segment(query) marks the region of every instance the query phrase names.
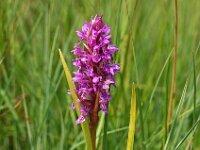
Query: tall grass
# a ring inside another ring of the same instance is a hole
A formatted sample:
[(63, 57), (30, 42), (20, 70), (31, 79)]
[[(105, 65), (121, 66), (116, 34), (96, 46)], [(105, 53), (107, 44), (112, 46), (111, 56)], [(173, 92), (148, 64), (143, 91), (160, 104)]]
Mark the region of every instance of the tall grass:
[[(104, 116), (97, 130), (97, 145), (98, 149), (125, 149), (128, 135), (129, 117), (132, 82), (136, 82), (137, 103), (136, 124), (135, 128), (134, 149), (161, 149), (165, 147), (169, 149), (177, 148), (182, 149), (189, 147), (196, 149), (200, 149), (200, 134), (199, 125), (200, 103), (200, 54), (199, 50), (200, 34), (200, 15), (199, 11), (200, 5), (200, 1), (195, 0), (185, 1), (178, 1), (178, 22), (178, 36), (176, 74), (176, 96), (174, 100), (172, 116), (170, 123), (173, 128), (167, 136), (166, 132), (167, 110), (171, 81), (173, 59), (172, 50), (174, 46), (174, 1), (162, 1), (156, 0), (152, 1), (138, 0), (115, 1), (99, 0), (94, 1), (90, 0), (78, 0), (70, 1), (62, 0), (58, 1), (54, 0), (43, 1), (37, 0), (1, 0), (0, 3), (0, 149), (84, 149), (85, 144), (80, 125), (75, 125), (75, 121), (77, 117), (75, 112), (71, 110), (71, 105), (72, 99), (66, 93), (69, 88), (65, 78), (57, 49), (61, 48), (70, 71), (74, 70), (71, 61), (74, 57), (70, 54), (74, 44), (78, 39), (75, 34), (76, 29), (79, 29), (85, 20), (89, 20), (91, 16), (95, 16), (97, 13), (103, 15), (103, 19), (111, 28), (113, 42), (120, 48), (119, 52), (115, 56), (115, 61), (121, 65), (120, 75), (116, 76), (117, 87), (112, 89), (112, 100), (109, 106), (109, 113), (106, 117), (106, 123), (104, 126)], [(183, 91), (187, 78), (187, 91), (184, 89), (184, 99), (180, 105), (179, 101), (183, 95)]]

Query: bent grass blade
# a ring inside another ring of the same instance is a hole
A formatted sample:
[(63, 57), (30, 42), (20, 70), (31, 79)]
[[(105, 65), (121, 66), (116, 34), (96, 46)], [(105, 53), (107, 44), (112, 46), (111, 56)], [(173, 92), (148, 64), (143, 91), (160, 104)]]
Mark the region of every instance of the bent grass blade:
[[(67, 65), (64, 58), (62, 53), (60, 49), (59, 48), (59, 53), (60, 57), (64, 70), (67, 81), (69, 86), (73, 101), (74, 102), (77, 114), (80, 115), (79, 109), (80, 107), (79, 103), (77, 103), (77, 100), (78, 98), (74, 90), (75, 88), (75, 86), (73, 82), (72, 83), (72, 79), (71, 74)], [(86, 144), (86, 148), (87, 150), (91, 150), (92, 148), (91, 137), (89, 127), (89, 125), (87, 121), (88, 120), (84, 121), (85, 122), (81, 123), (82, 131), (83, 129), (83, 134)]]
[(131, 104), (130, 112), (130, 116), (129, 129), (127, 142), (127, 146), (126, 150), (130, 150), (133, 149), (134, 143), (134, 134), (135, 130), (136, 116), (136, 94), (135, 89), (135, 85), (133, 82), (132, 89)]

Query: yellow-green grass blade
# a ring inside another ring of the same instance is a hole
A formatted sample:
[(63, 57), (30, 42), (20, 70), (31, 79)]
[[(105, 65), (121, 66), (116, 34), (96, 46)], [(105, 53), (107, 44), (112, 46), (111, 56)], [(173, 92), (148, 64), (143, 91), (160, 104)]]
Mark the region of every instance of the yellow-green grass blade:
[(130, 112), (130, 116), (129, 129), (127, 143), (127, 148), (125, 149), (129, 150), (132, 150), (134, 145), (134, 135), (135, 131), (136, 115), (136, 94), (135, 89), (135, 85), (133, 82), (132, 89), (131, 104)]
[[(77, 100), (78, 98), (76, 94), (74, 88), (75, 90), (75, 86), (73, 82), (72, 81), (72, 77), (68, 67), (66, 63), (62, 53), (60, 49), (59, 50), (60, 57), (64, 70), (67, 80), (69, 86), (73, 101), (74, 102), (77, 114), (80, 115), (79, 108), (80, 110), (80, 106), (78, 102), (77, 104)], [(91, 138), (89, 127), (89, 125), (86, 119), (82, 124), (81, 122), (82, 131), (83, 129), (83, 134), (86, 144), (86, 148), (87, 150), (91, 150), (92, 149)]]

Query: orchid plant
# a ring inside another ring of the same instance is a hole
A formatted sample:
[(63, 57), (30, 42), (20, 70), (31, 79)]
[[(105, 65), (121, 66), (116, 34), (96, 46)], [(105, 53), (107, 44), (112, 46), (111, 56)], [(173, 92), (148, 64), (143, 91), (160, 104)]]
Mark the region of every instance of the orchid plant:
[[(114, 64), (113, 54), (117, 52), (118, 48), (112, 43), (110, 32), (111, 30), (107, 24), (103, 23), (102, 16), (94, 16), (89, 22), (85, 22), (81, 30), (77, 30), (76, 33), (79, 38), (78, 42), (76, 43), (72, 52), (76, 57), (73, 61), (73, 65), (77, 68), (73, 73), (74, 75), (72, 78), (68, 67), (64, 60), (61, 50), (60, 52), (61, 60), (63, 65), (70, 89), (68, 94), (72, 95), (73, 100), (71, 108), (76, 110), (78, 117), (76, 121), (76, 125), (81, 124), (86, 144), (88, 149), (95, 150), (96, 140), (96, 130), (99, 120), (99, 110), (105, 113), (108, 113), (108, 104), (111, 99), (111, 86), (116, 87), (114, 76), (119, 72), (120, 68), (119, 64)], [(129, 139), (131, 139), (129, 143), (133, 143), (133, 136), (131, 135)], [(87, 117), (90, 123), (86, 122)], [(128, 144), (127, 148), (128, 147), (133, 144)]]

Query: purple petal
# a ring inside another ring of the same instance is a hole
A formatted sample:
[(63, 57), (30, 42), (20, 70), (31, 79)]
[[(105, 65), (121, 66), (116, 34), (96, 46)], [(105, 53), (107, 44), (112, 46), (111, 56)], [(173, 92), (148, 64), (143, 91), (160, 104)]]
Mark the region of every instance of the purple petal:
[(84, 36), (82, 32), (80, 31), (76, 31), (76, 34), (81, 38), (85, 37)]
[(106, 39), (104, 39), (103, 42), (104, 45), (110, 43), (110, 40)]
[(77, 47), (76, 49), (75, 47), (75, 49), (71, 51), (74, 55), (81, 55), (82, 53), (82, 49)]
[(100, 107), (103, 112), (106, 113), (108, 112), (107, 104), (101, 104)]
[(108, 54), (106, 55), (102, 58), (109, 60), (113, 59), (112, 58), (112, 56)]
[(120, 68), (118, 64), (113, 64), (110, 69), (111, 74), (113, 75), (117, 73), (118, 73)]
[(92, 58), (93, 62), (98, 63), (101, 59), (100, 55), (99, 55), (96, 53), (94, 53)]
[(108, 34), (111, 30), (106, 23), (103, 28), (103, 32), (107, 34)]
[(73, 65), (78, 67), (82, 65), (81, 64), (80, 59), (76, 59), (74, 60), (73, 61)]
[(92, 83), (97, 83), (103, 78), (100, 76), (98, 77), (94, 77), (92, 81), (94, 82)]
[(103, 83), (108, 84), (114, 84), (116, 82), (112, 81), (114, 80), (108, 79)]
[(82, 115), (81, 114), (77, 120), (76, 119), (76, 124), (80, 124), (85, 121), (85, 117)]
[(77, 102), (80, 103), (81, 102), (80, 99), (77, 99)]
[(74, 110), (75, 109), (75, 105), (73, 101), (71, 106), (72, 110)]
[(103, 89), (107, 89), (105, 90), (109, 89), (109, 85), (108, 84), (104, 84), (103, 87)]
[(84, 108), (80, 108), (79, 110), (82, 115), (86, 116), (88, 113), (86, 109)]
[(118, 48), (112, 45), (111, 45), (107, 47), (110, 52), (113, 53), (119, 50), (118, 49)]
[(83, 79), (83, 75), (82, 74), (78, 72), (74, 72), (75, 76), (75, 77), (72, 78), (72, 81), (77, 82), (84, 80)]
[(100, 93), (100, 99), (105, 100), (109, 100), (107, 101), (111, 100), (111, 98), (109, 94), (110, 93), (108, 93), (104, 91)]
[(82, 27), (82, 31), (86, 33), (89, 29), (88, 23), (85, 23)]
[(67, 90), (67, 94), (70, 95), (71, 95), (71, 94), (70, 90)]

